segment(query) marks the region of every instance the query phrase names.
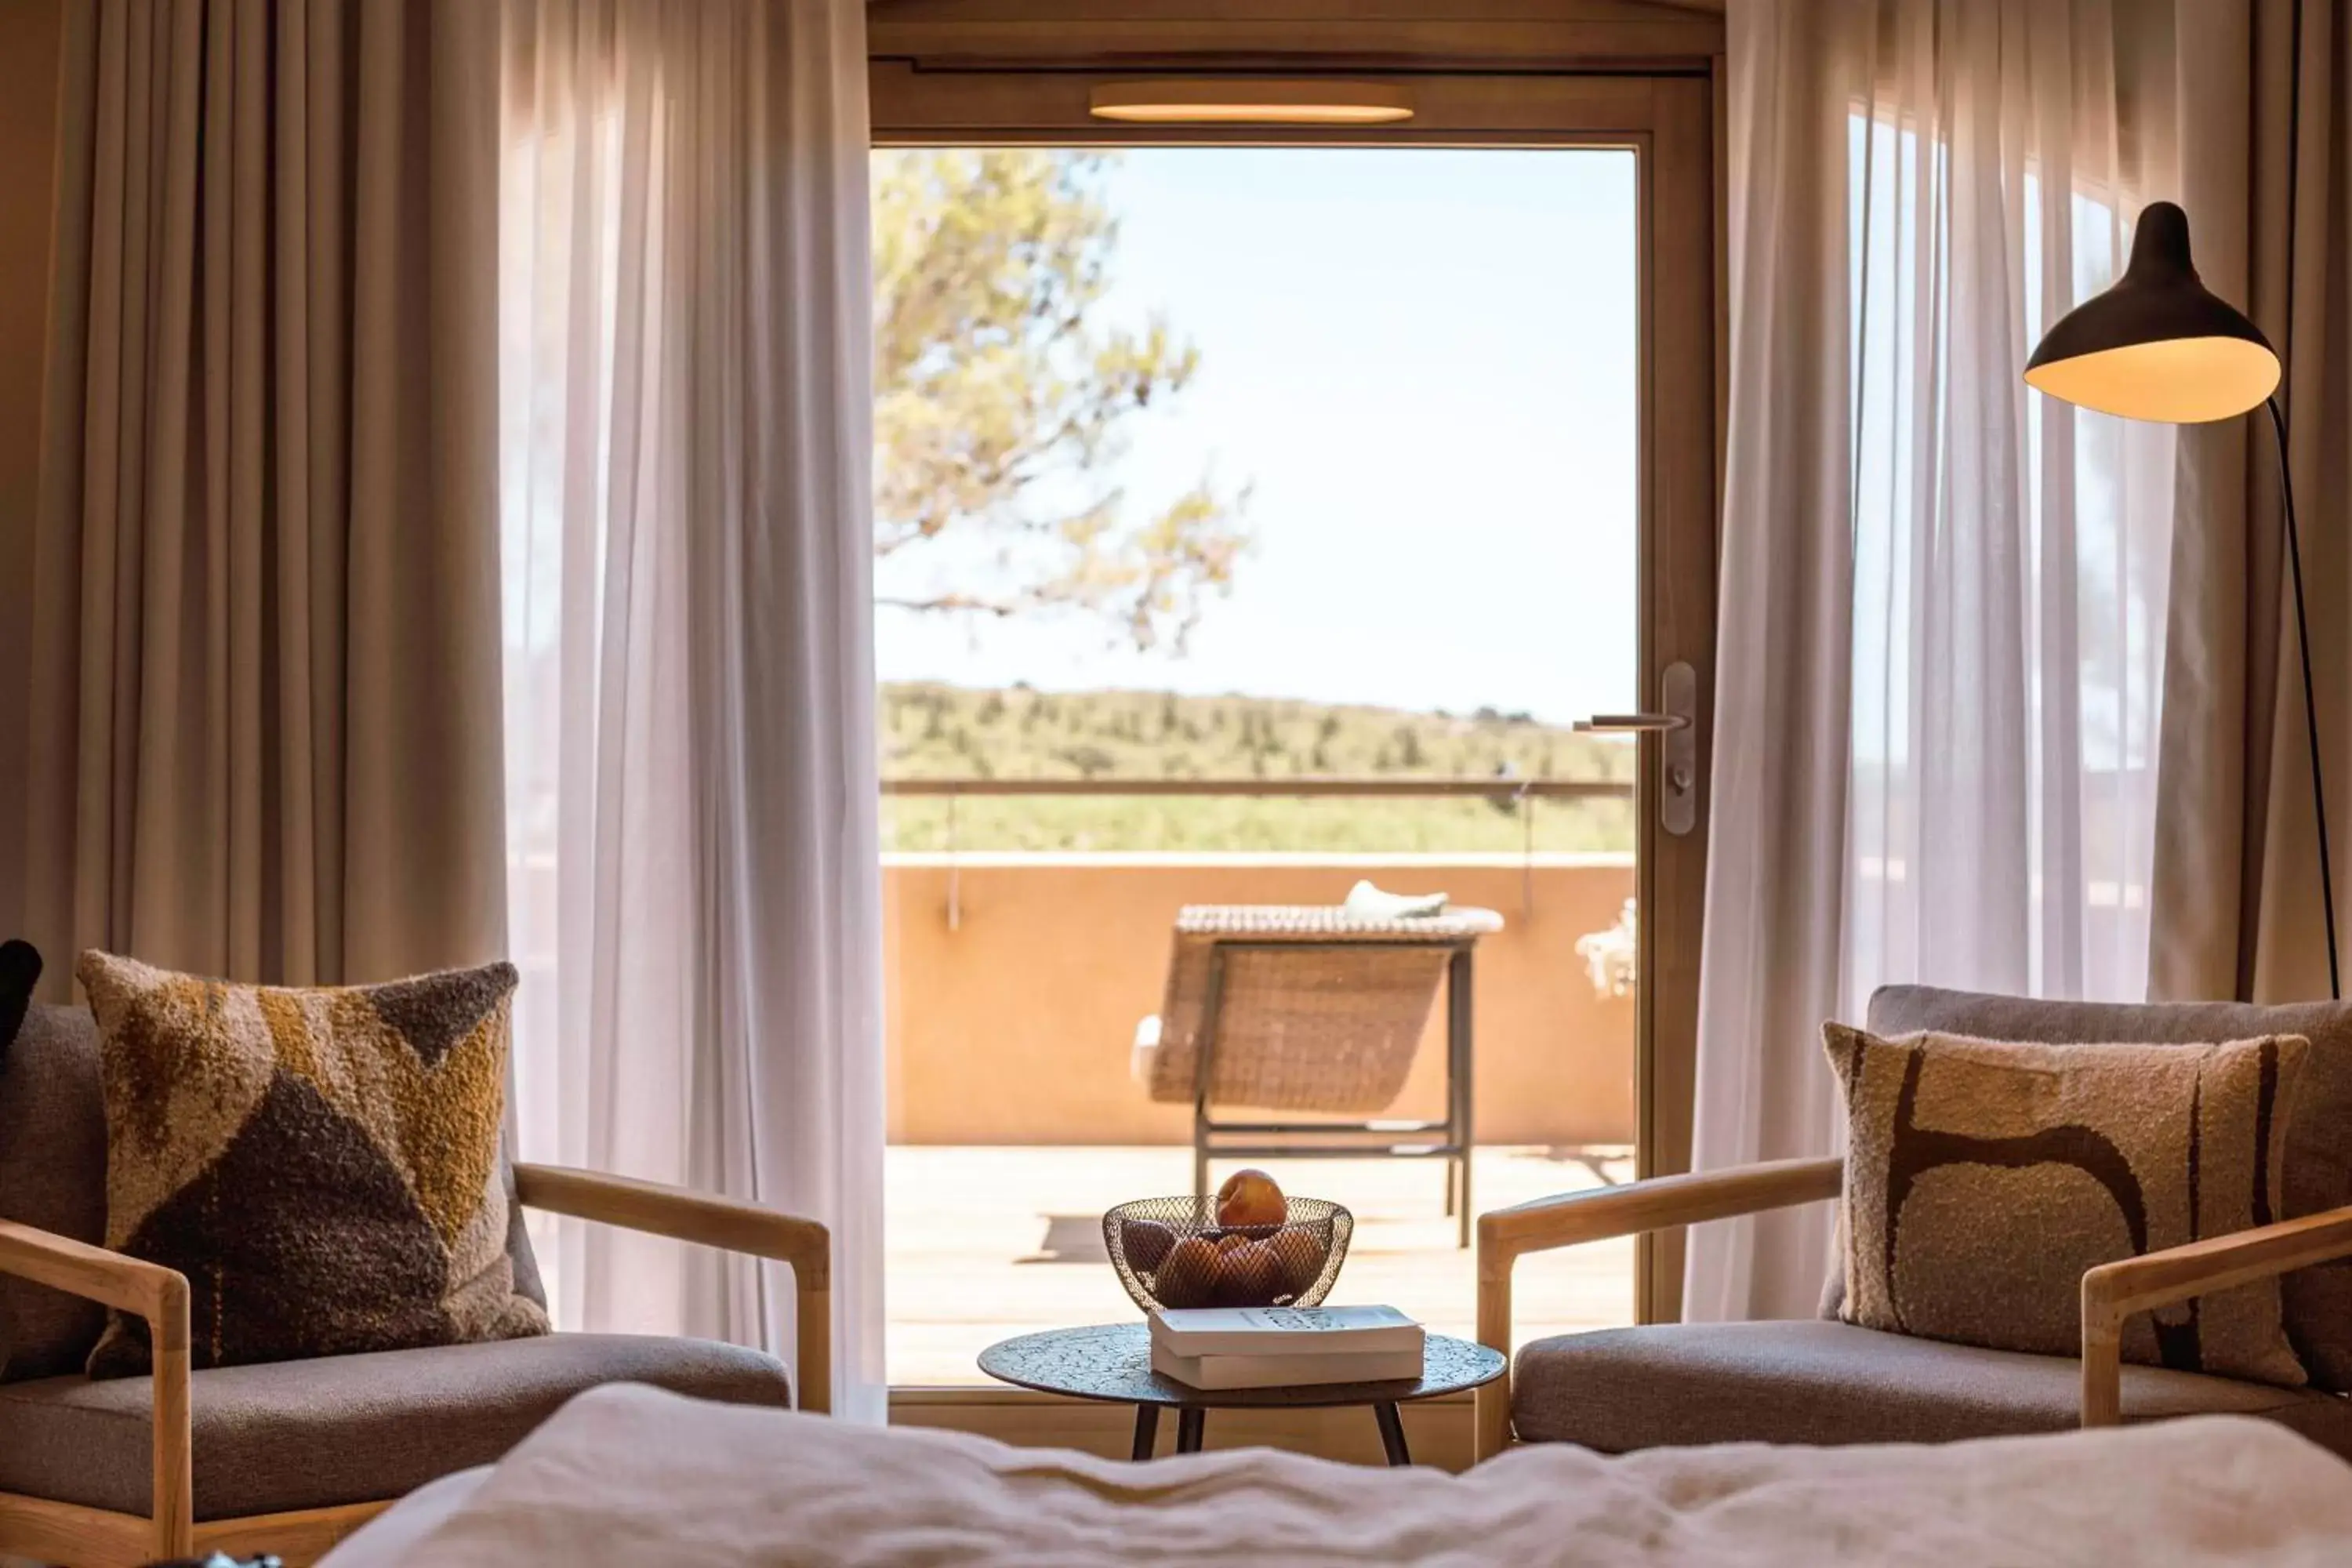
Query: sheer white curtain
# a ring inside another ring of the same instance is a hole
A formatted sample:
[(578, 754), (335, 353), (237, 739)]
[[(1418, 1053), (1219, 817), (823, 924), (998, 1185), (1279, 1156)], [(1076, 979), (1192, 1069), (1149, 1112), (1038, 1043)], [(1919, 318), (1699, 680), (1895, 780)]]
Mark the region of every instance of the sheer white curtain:
[[(585, 1164), (757, 1201), (823, 1220), (834, 1228), (839, 1412), (881, 1416), (879, 906), (872, 718), (869, 328), (863, 0), (505, 0), (500, 358), (509, 829), (513, 951), (526, 975), (517, 1005), (516, 1127), (522, 1157)], [(559, 1319), (567, 1327), (689, 1332), (782, 1350), (792, 1343), (790, 1281), (770, 1268), (565, 1221), (539, 1238)]]
[[(2156, 763), (2173, 512), (2173, 431), (2078, 412), (2024, 387), (2022, 365), (2044, 326), (2113, 279), (2139, 205), (2171, 191), (2170, 5), (2119, 0), (1745, 0), (1730, 8), (1732, 378), (1714, 784), (1695, 1146), (1701, 1169), (1834, 1150), (1839, 1131), (1818, 1029), (1828, 1016), (1858, 1020), (1877, 984), (1916, 981), (2024, 994), (2138, 998), (2147, 986)], [(1805, 1315), (1818, 1299), (1828, 1258), (1828, 1223), (1813, 1211), (1704, 1228), (1692, 1238), (1684, 1307), (1694, 1319)]]

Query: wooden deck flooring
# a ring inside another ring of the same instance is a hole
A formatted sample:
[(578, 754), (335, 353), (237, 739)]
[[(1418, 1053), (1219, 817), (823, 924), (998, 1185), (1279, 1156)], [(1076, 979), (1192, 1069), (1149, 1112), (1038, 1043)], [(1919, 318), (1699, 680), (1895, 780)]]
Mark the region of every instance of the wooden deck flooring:
[[(1098, 1226), (1102, 1210), (1126, 1199), (1188, 1191), (1190, 1152), (1182, 1147), (894, 1147), (887, 1156), (888, 1374), (894, 1385), (950, 1385), (985, 1383), (973, 1363), (985, 1345), (1012, 1334), (1087, 1322), (1124, 1321), (1136, 1313), (1103, 1256)], [(1444, 1166), (1430, 1161), (1351, 1160), (1268, 1163), (1288, 1192), (1341, 1201), (1355, 1214), (1358, 1230), (1333, 1301), (1394, 1304), (1436, 1331), (1469, 1337), (1475, 1330), (1474, 1254), (1454, 1246), (1454, 1226), (1443, 1215)], [(1516, 1277), (1518, 1339), (1632, 1321), (1633, 1245), (1616, 1240), (1523, 1260)], [(1474, 1156), (1474, 1206), (1480, 1210), (1632, 1178), (1630, 1149), (1485, 1148)]]

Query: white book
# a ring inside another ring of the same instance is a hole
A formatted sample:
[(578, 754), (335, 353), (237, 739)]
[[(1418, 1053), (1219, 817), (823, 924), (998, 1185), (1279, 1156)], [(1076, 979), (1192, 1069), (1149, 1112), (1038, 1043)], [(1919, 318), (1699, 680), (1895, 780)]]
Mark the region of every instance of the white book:
[(1370, 1352), (1182, 1356), (1156, 1342), (1151, 1348), (1152, 1371), (1193, 1388), (1208, 1391), (1417, 1380), (1423, 1374), (1423, 1355), (1420, 1348)]
[(1161, 1311), (1150, 1319), (1151, 1343), (1177, 1356), (1267, 1355), (1308, 1355), (1391, 1352), (1421, 1356), (1424, 1337), (1422, 1326), (1391, 1306), (1194, 1309)]

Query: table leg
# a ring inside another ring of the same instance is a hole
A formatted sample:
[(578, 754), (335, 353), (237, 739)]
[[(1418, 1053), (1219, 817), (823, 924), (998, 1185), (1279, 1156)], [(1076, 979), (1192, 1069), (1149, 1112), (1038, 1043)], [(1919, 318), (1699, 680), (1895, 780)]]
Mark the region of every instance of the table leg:
[(1388, 1463), (1392, 1467), (1409, 1467), (1412, 1462), (1397, 1405), (1391, 1401), (1380, 1401), (1373, 1405)]
[(1205, 1410), (1198, 1407), (1181, 1407), (1179, 1415), (1177, 1449), (1178, 1454), (1192, 1454), (1202, 1451), (1203, 1437)]
[(1131, 1454), (1131, 1459), (1138, 1462), (1149, 1460), (1154, 1457), (1159, 1410), (1157, 1405), (1146, 1404), (1138, 1405)]

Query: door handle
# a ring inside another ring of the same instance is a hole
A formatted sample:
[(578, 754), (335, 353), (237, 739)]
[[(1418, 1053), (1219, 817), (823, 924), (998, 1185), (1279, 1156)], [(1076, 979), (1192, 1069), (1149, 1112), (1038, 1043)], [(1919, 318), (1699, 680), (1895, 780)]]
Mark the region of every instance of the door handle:
[(1669, 664), (1660, 674), (1660, 711), (1593, 715), (1574, 724), (1576, 731), (1591, 733), (1627, 733), (1659, 736), (1663, 752), (1659, 825), (1675, 837), (1690, 834), (1696, 823), (1696, 672), (1686, 660)]
[(1573, 726), (1574, 731), (1591, 733), (1643, 733), (1673, 731), (1687, 728), (1691, 721), (1682, 715), (1667, 713), (1635, 712), (1620, 714), (1599, 714), (1576, 721)]

